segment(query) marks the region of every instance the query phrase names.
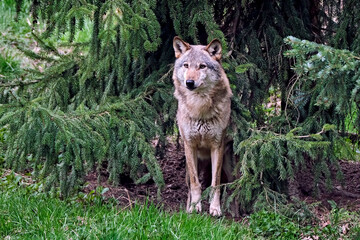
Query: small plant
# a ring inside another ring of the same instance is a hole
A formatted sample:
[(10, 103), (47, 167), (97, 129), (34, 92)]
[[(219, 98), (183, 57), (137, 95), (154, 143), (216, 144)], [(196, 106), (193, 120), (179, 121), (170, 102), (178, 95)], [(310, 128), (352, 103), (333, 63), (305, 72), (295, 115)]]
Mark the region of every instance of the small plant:
[(80, 192), (73, 198), (71, 199), (74, 201), (81, 202), (85, 204), (86, 205), (98, 205), (98, 206), (102, 205), (106, 202), (112, 204), (110, 203), (115, 203), (116, 205), (117, 201), (116, 200), (114, 201), (113, 199), (109, 201), (104, 201), (107, 200), (104, 195), (105, 193), (109, 191), (109, 188), (105, 188), (101, 186), (99, 186), (94, 190), (92, 190), (89, 192), (88, 193)]
[[(321, 234), (328, 239), (347, 239), (348, 235), (359, 236), (359, 216), (344, 209), (338, 207), (335, 201), (329, 199), (329, 203), (332, 209), (331, 210), (327, 224), (321, 229)], [(360, 239), (358, 238), (349, 238), (352, 239)]]
[(31, 28), (27, 22), (30, 21), (29, 16), (27, 13), (30, 8), (31, 2), (27, 0), (16, 1), (10, 0), (0, 1), (0, 28), (2, 35), (4, 32), (10, 31), (15, 34), (15, 32), (24, 34), (30, 32)]
[(20, 65), (18, 61), (16, 61), (14, 57), (13, 57), (8, 53), (1, 54), (0, 52), (0, 83), (2, 79), (2, 78), (9, 75), (18, 74), (20, 71)]
[(268, 239), (299, 239), (301, 232), (301, 230), (299, 226), (288, 218), (275, 212), (266, 211), (265, 209), (260, 211), (253, 214), (249, 218), (250, 230), (256, 238), (261, 237)]

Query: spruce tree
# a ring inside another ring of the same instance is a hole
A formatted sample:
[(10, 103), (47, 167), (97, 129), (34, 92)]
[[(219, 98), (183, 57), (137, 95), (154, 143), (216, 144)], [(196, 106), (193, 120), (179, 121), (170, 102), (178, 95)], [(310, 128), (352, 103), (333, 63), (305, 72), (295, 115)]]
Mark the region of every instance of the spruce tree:
[[(344, 1), (342, 5), (335, 1), (324, 2), (307, 0), (275, 1), (246, 0), (242, 1), (186, 1), (66, 0), (16, 1), (17, 11), (31, 11), (32, 37), (41, 50), (32, 51), (29, 45), (7, 34), (4, 41), (5, 45), (15, 47), (38, 64), (33, 68), (7, 74), (0, 78), (0, 128), (6, 138), (1, 146), (6, 166), (16, 170), (30, 169), (36, 177), (45, 179), (47, 190), (58, 186), (65, 197), (81, 184), (86, 173), (92, 170), (108, 173), (110, 183), (120, 184), (120, 174), (127, 174), (138, 184), (152, 179), (160, 189), (165, 184), (155, 154), (161, 152), (166, 142), (166, 136), (177, 132), (175, 121), (176, 103), (173, 98), (172, 73), (173, 56), (172, 39), (176, 35), (193, 44), (206, 44), (214, 38), (219, 38), (223, 45), (223, 66), (229, 78), (234, 96), (232, 100), (232, 120), (228, 132), (234, 139), (233, 147), (238, 163), (234, 172), (239, 178), (233, 183), (234, 193), (228, 200), (238, 196), (243, 207), (284, 199), (282, 194), (287, 192), (288, 183), (309, 159), (314, 162), (315, 184), (323, 175), (329, 179), (329, 165), (337, 165), (337, 153), (342, 146), (349, 122), (355, 127), (355, 133), (359, 133), (359, 41), (357, 1)], [(271, 94), (281, 99), (280, 113), (268, 114), (266, 105)], [(156, 148), (150, 143), (155, 139), (159, 140)]]

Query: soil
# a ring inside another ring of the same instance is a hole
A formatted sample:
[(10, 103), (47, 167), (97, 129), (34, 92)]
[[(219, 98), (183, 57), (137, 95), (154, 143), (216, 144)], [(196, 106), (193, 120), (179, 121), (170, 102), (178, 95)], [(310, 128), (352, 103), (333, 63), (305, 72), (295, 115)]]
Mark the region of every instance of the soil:
[(97, 175), (94, 171), (86, 177), (87, 187), (85, 188), (85, 192), (91, 191), (100, 185), (109, 188), (109, 191), (105, 193), (105, 197), (112, 197), (118, 200), (120, 204), (126, 208), (131, 206), (136, 202), (143, 203), (147, 200), (160, 205), (170, 211), (177, 211), (181, 209), (185, 209), (188, 189), (185, 180), (185, 156), (182, 148), (178, 149), (175, 144), (171, 143), (166, 146), (164, 156), (158, 160), (162, 170), (165, 183), (165, 185), (161, 193), (161, 199), (158, 198), (158, 189), (153, 181), (147, 182), (149, 183), (136, 185), (131, 179), (124, 177), (121, 179), (122, 184), (116, 187), (108, 183), (106, 174), (102, 175), (100, 183), (97, 180)]
[[(101, 176), (101, 184), (98, 183), (96, 173), (90, 173), (86, 178), (88, 184), (84, 191), (89, 192), (100, 185), (109, 188), (109, 191), (105, 193), (105, 197), (112, 197), (118, 200), (123, 208), (129, 208), (136, 202), (143, 203), (147, 200), (155, 203), (169, 211), (178, 211), (181, 209), (185, 209), (188, 189), (185, 180), (185, 159), (184, 152), (181, 146), (177, 147), (175, 143), (169, 143), (165, 148), (165, 153), (163, 157), (158, 159), (163, 172), (165, 182), (165, 186), (161, 193), (161, 199), (158, 199), (157, 186), (151, 181), (145, 184), (137, 185), (133, 183), (130, 179), (123, 178), (120, 186), (115, 187), (108, 183), (106, 175)], [(340, 159), (339, 164), (343, 174), (343, 180), (337, 180), (336, 175), (338, 171), (336, 167), (331, 168), (332, 183), (334, 187), (331, 191), (328, 189), (323, 178), (318, 184), (318, 194), (314, 195), (313, 173), (307, 168), (303, 168), (297, 175), (291, 186), (290, 194), (308, 203), (315, 203), (317, 214), (323, 215), (332, 210), (328, 201), (332, 200), (336, 202), (338, 207), (354, 211), (360, 210), (360, 162), (342, 161)], [(204, 200), (204, 211), (206, 213), (208, 206)]]

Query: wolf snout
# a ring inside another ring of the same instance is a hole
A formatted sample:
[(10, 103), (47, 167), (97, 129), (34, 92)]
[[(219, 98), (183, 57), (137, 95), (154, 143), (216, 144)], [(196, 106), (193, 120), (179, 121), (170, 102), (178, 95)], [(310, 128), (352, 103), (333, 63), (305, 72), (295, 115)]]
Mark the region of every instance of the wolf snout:
[(186, 87), (190, 90), (196, 89), (195, 88), (195, 81), (193, 80), (186, 80)]

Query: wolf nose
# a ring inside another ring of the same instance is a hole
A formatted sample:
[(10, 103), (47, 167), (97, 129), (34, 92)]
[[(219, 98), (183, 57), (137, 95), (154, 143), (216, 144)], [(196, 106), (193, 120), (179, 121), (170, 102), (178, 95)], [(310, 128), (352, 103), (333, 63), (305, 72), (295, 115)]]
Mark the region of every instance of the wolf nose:
[(193, 80), (186, 80), (186, 85), (188, 89), (193, 90), (195, 87), (195, 81)]

